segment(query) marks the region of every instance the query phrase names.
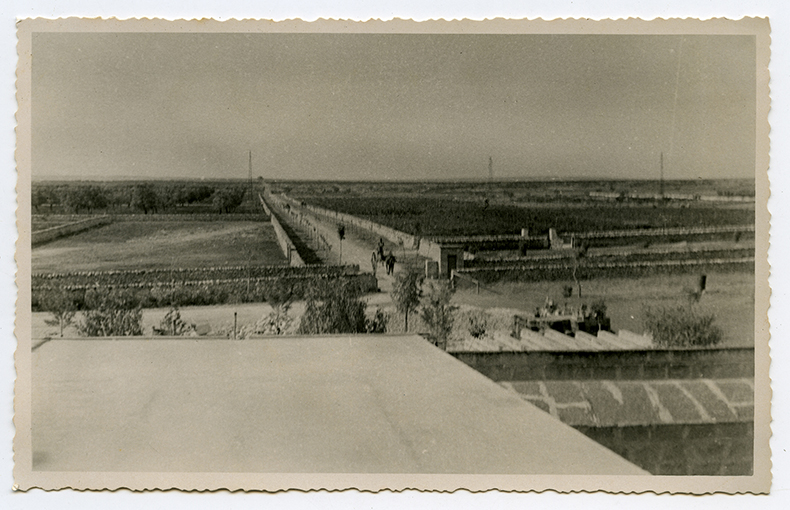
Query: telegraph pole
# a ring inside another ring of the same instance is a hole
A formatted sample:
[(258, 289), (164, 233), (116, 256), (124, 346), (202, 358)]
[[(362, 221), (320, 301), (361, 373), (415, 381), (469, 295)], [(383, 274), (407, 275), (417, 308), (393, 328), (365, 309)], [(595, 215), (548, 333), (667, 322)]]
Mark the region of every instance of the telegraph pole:
[(250, 195), (252, 199), (254, 193), (253, 186), (252, 164), (252, 157), (251, 150), (249, 150), (249, 166), (248, 164), (249, 172), (249, 179)]
[(493, 159), (491, 155), (489, 158), (488, 168), (489, 172), (489, 184), (493, 182), (494, 173), (493, 175)]
[(660, 157), (660, 194), (662, 200), (664, 197), (664, 163), (663, 152), (661, 152)]

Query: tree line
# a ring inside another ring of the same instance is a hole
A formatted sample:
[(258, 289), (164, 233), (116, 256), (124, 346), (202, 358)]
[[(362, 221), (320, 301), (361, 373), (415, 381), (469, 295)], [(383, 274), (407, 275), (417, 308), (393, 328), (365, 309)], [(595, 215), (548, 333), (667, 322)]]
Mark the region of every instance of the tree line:
[(101, 212), (113, 213), (124, 212), (132, 212), (151, 214), (174, 211), (178, 208), (196, 205), (201, 205), (217, 213), (232, 213), (241, 205), (244, 200), (248, 187), (244, 185), (224, 185), (214, 186), (202, 184), (161, 184), (144, 183), (124, 185), (69, 184), (33, 184), (31, 199), (33, 214), (61, 213), (86, 214)]

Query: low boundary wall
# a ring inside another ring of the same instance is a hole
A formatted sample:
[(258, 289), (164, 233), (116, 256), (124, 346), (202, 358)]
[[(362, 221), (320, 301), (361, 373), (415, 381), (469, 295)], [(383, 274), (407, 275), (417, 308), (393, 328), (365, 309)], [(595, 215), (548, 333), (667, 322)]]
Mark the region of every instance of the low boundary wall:
[(267, 217), (263, 214), (231, 213), (224, 214), (212, 213), (196, 213), (192, 214), (188, 213), (180, 214), (157, 214), (118, 214), (113, 216), (115, 221), (148, 221), (152, 222), (159, 221), (252, 221), (266, 221)]
[(563, 380), (644, 380), (754, 377), (754, 349), (750, 347), (733, 348), (660, 350), (573, 352), (539, 352), (535, 351), (489, 352), (448, 352), (454, 357), (494, 381)]
[[(726, 259), (697, 259), (630, 262), (615, 262), (592, 264), (579, 264), (577, 271), (577, 277), (582, 280), (613, 277), (635, 277), (656, 274), (680, 274), (690, 272), (723, 270), (724, 271), (754, 271), (755, 257), (745, 257)], [(459, 275), (464, 275), (484, 283), (490, 283), (499, 281), (524, 282), (567, 280), (572, 279), (573, 263), (570, 259), (567, 263), (549, 263), (528, 265), (468, 268), (456, 270)]]
[(112, 223), (113, 217), (106, 215), (103, 216), (93, 217), (38, 231), (31, 233), (31, 243), (34, 246), (50, 242), (56, 239), (75, 234), (83, 231)]
[(259, 199), (265, 211), (269, 214), (270, 222), (273, 226), (278, 243), (283, 253), (291, 266), (304, 266), (305, 264), (295, 245), (286, 232), (275, 214), (274, 215), (266, 203), (265, 199), (259, 194)]
[(283, 194), (283, 199), (293, 207), (297, 207), (308, 210), (314, 214), (332, 219), (334, 221), (354, 226), (365, 229), (396, 244), (405, 246), (406, 248), (415, 249), (419, 247), (421, 241), (419, 237), (361, 218), (351, 215), (327, 209), (307, 203), (302, 203), (288, 196)]
[(596, 427), (574, 426), (580, 432), (654, 475), (730, 475), (753, 475), (753, 459), (754, 425), (753, 421), (728, 423), (678, 424), (659, 424), (635, 426)]

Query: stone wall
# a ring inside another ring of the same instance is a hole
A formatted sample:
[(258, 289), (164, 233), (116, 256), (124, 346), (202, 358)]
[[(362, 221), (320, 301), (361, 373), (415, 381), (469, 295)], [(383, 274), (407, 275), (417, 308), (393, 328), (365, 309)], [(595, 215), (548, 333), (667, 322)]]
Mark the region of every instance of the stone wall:
[(406, 248), (415, 249), (419, 247), (420, 243), (420, 238), (377, 223), (372, 221), (305, 203), (304, 205), (292, 198), (282, 194), (283, 199), (289, 203), (292, 207), (298, 207), (308, 210), (314, 214), (324, 217), (339, 223), (343, 223), (365, 229), (396, 244), (405, 246)]
[(297, 267), (306, 265), (305, 264), (294, 244), (288, 235), (275, 214), (273, 214), (263, 197), (259, 194), (259, 199), (264, 209), (270, 217), (270, 222), (273, 227), (278, 243), (283, 253), (289, 262), (289, 265)]
[(643, 380), (754, 377), (754, 349), (749, 347), (737, 348), (666, 350), (602, 351), (594, 352), (551, 352), (529, 351), (495, 352), (449, 352), (453, 356), (494, 381), (563, 380)]
[(661, 424), (642, 426), (610, 427), (574, 427), (582, 433), (628, 460), (655, 475), (718, 475), (741, 476), (753, 474), (753, 459), (754, 423), (750, 422), (665, 425)]
[(113, 217), (105, 216), (92, 217), (85, 219), (35, 232), (31, 233), (31, 241), (33, 246), (43, 244), (67, 236), (90, 229), (109, 224), (113, 221)]

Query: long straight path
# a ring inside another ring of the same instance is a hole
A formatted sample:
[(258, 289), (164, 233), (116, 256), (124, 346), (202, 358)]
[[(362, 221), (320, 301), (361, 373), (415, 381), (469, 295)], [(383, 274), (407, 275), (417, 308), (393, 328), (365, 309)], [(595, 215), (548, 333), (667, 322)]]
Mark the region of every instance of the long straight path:
[[(426, 258), (419, 255), (415, 249), (405, 247), (383, 238), (385, 254), (392, 252), (396, 259), (393, 275), (387, 275), (383, 262), (374, 266), (372, 262), (372, 255), (376, 251), (380, 238), (374, 233), (362, 228), (345, 224), (345, 239), (340, 243), (338, 233), (339, 224), (336, 220), (315, 214), (303, 208), (293, 207), (295, 214), (280, 214), (281, 219), (290, 225), (297, 234), (313, 236), (302, 241), (307, 244), (316, 247), (316, 253), (328, 264), (357, 264), (362, 272), (374, 272), (377, 279), (380, 291), (388, 294), (392, 289), (395, 274), (410, 268), (420, 272), (424, 271), (424, 262)], [(324, 236), (329, 246), (322, 245), (317, 239), (317, 234), (310, 234), (310, 228), (297, 221), (298, 213), (310, 217), (316, 225), (320, 234)]]

